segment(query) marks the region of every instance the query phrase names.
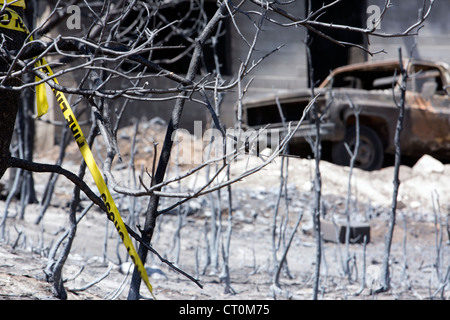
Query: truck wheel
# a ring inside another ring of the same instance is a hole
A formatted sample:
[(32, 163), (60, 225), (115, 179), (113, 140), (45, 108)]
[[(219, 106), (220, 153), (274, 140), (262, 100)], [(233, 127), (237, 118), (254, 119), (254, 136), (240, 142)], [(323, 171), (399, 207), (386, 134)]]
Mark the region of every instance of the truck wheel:
[[(372, 129), (366, 126), (360, 126), (359, 151), (354, 163), (354, 166), (368, 171), (377, 170), (382, 167), (384, 159), (384, 148), (381, 140), (376, 132)], [(356, 126), (347, 127), (346, 135), (343, 141), (334, 144), (332, 148), (332, 160), (335, 164), (349, 166), (350, 164), (350, 156), (345, 145), (346, 142), (352, 151), (354, 149), (356, 142)]]

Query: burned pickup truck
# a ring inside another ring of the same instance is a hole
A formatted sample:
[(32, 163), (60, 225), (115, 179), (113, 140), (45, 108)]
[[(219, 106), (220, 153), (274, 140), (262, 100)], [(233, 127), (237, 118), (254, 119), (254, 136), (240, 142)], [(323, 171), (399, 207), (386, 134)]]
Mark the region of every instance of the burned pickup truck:
[[(400, 101), (400, 74), (398, 61), (385, 61), (350, 65), (335, 69), (315, 90), (315, 94), (320, 94), (316, 101), (319, 110), (321, 139), (324, 144), (324, 151), (328, 151), (332, 162), (342, 165), (350, 165), (350, 156), (346, 144), (352, 151), (357, 140), (359, 147), (354, 165), (365, 170), (375, 170), (381, 168), (385, 159), (395, 153), (394, 139), (399, 110), (396, 102)], [(401, 147), (402, 157), (417, 158), (427, 153), (438, 159), (446, 161), (450, 159), (450, 75), (448, 66), (443, 63), (435, 63), (424, 61), (414, 61), (408, 65), (409, 77), (406, 90), (405, 113), (401, 138)], [(311, 98), (311, 89), (292, 90), (263, 97), (249, 98), (243, 102), (243, 122), (248, 129), (266, 128), (270, 132), (280, 134), (285, 130), (283, 124), (290, 121), (293, 126), (301, 118), (304, 110)], [(308, 149), (308, 137), (314, 137), (316, 132), (314, 117), (310, 116), (305, 119), (290, 141), (290, 150)], [(357, 136), (356, 123), (356, 114), (358, 114), (359, 128)]]

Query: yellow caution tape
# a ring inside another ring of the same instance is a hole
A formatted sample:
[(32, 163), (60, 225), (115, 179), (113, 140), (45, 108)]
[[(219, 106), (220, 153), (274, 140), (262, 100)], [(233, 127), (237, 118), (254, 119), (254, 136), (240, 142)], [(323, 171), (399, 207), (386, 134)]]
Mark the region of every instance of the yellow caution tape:
[[(73, 112), (63, 92), (57, 90), (52, 88), (66, 121), (71, 129), (74, 138), (95, 182), (102, 199), (105, 204), (108, 211), (107, 215), (109, 220), (112, 221), (131, 259), (135, 265), (152, 296), (156, 299), (145, 268), (139, 256), (134, 247), (128, 232), (106, 184), (96, 162)], [(4, 19), (0, 21), (0, 27), (6, 28), (29, 33), (19, 16), (14, 11), (7, 9), (9, 20), (7, 24), (3, 23)], [(54, 74), (45, 59), (43, 58), (36, 64), (47, 76), (52, 77)], [(41, 92), (37, 92), (38, 99), (38, 103), (44, 99), (45, 93), (45, 87), (40, 87)], [(57, 78), (53, 78), (54, 83), (58, 84)]]
[[(36, 117), (38, 118), (47, 113), (48, 109), (48, 103), (46, 90), (45, 83), (41, 83), (37, 85), (36, 86), (36, 105), (37, 113)], [(35, 63), (36, 68), (41, 66), (41, 61), (39, 61)], [(41, 80), (38, 76), (36, 76), (34, 81), (38, 82)]]
[(0, 27), (26, 33), (29, 34), (29, 32), (22, 20), (20, 16), (14, 11), (11, 9), (7, 7), (5, 11), (3, 13), (2, 18), (0, 21)]
[[(14, 11), (8, 8), (7, 7), (0, 21), (0, 27), (16, 31), (25, 33), (29, 36), (29, 32), (22, 20), (20, 16)], [(36, 117), (40, 117), (45, 114), (48, 110), (48, 104), (46, 94), (45, 82), (36, 86), (36, 96), (37, 102), (36, 104), (37, 108), (37, 112)], [(37, 62), (34, 67), (39, 67), (41, 62)], [(36, 82), (42, 80), (38, 77), (36, 77)], [(29, 41), (34, 40), (31, 35)]]
[[(25, 0), (6, 0), (6, 4), (9, 6), (15, 6), (20, 7), (25, 9), (26, 7)], [(0, 2), (2, 6), (5, 5), (5, 0), (0, 0)]]
[[(63, 113), (64, 117), (70, 128), (82, 155), (89, 169), (108, 211), (108, 219), (112, 221), (116, 229), (126, 248), (128, 253), (153, 297), (154, 299), (153, 291), (145, 268), (139, 256), (134, 247), (130, 237), (127, 231), (124, 223), (117, 208), (106, 184), (99, 170), (92, 153), (72, 110), (64, 94), (56, 89), (52, 88), (58, 102)], [(42, 58), (42, 68), (49, 77), (53, 76), (53, 72), (46, 62), (44, 58)], [(57, 78), (53, 78), (53, 81), (58, 84)]]

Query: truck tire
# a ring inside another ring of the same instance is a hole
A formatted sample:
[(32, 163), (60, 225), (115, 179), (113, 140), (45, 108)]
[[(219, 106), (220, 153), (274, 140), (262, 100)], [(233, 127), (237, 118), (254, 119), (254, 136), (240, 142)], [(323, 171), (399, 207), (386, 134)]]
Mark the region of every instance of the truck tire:
[[(384, 159), (384, 149), (382, 141), (376, 132), (369, 127), (361, 125), (360, 128), (359, 150), (353, 166), (369, 171), (377, 170), (382, 167)], [(356, 126), (351, 126), (347, 128), (345, 137), (343, 141), (333, 144), (332, 149), (332, 162), (339, 165), (349, 166), (351, 158), (345, 146), (346, 142), (352, 151), (354, 149), (356, 142)]]

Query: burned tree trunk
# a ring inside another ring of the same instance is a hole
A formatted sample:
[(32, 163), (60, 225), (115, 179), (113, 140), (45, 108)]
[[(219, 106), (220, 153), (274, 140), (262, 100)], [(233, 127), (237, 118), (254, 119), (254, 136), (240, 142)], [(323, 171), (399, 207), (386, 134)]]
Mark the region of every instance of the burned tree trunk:
[[(10, 145), (14, 129), (20, 97), (20, 91), (4, 90), (0, 90), (0, 172), (0, 178), (3, 176), (8, 166), (8, 162), (11, 156), (10, 151)], [(21, 48), (26, 37), (25, 33), (0, 27), (0, 35), (2, 44), (0, 48), (1, 55), (0, 62), (0, 73), (8, 72), (10, 65), (7, 58), (8, 52), (12, 50), (17, 50)], [(21, 80), (17, 78), (8, 78), (4, 83), (5, 87), (20, 85)], [(15, 10), (19, 16), (23, 17), (23, 9), (19, 8), (15, 8)]]

